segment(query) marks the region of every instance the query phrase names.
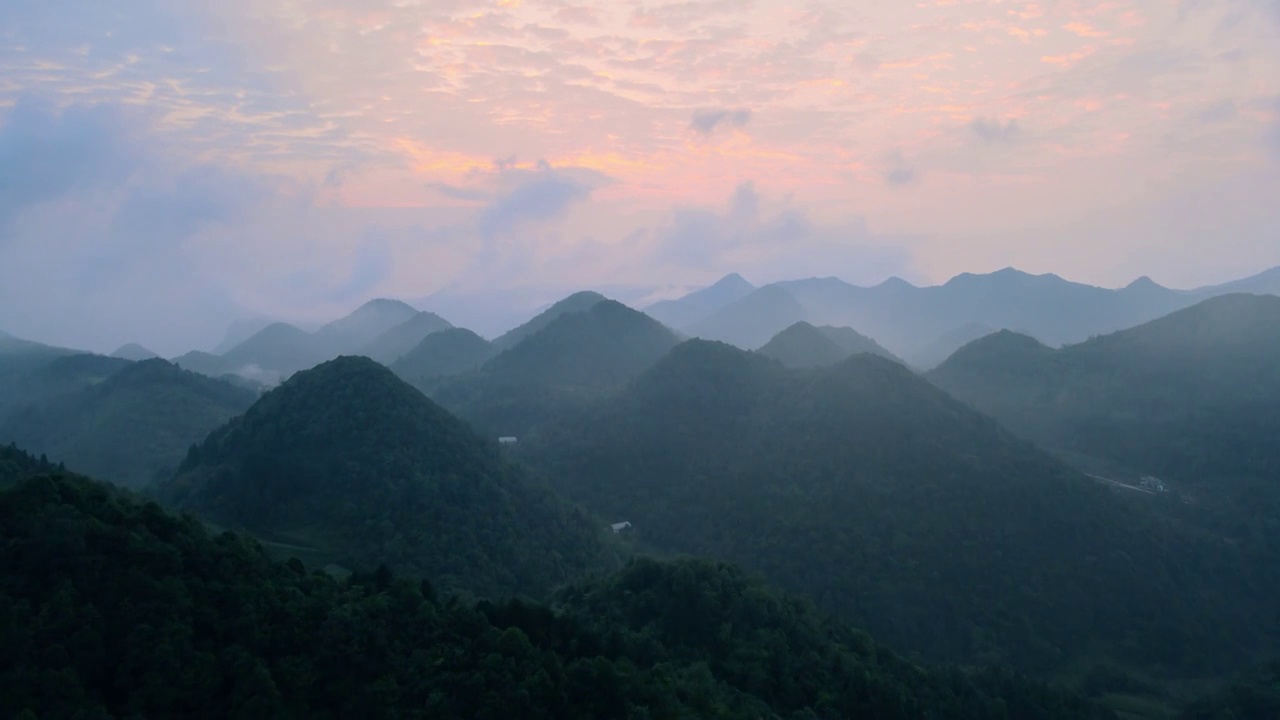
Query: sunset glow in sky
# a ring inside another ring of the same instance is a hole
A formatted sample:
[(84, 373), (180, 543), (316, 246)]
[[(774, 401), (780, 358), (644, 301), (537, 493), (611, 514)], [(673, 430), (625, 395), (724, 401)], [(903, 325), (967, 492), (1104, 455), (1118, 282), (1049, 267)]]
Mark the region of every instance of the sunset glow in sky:
[(1171, 287), (1221, 282), (1280, 264), (1280, 0), (1045, 0), (596, 2), (584, 0), (225, 0), (203, 4), (176, 0), (42, 0), (0, 4), (0, 329), (83, 346), (139, 337), (157, 323), (170, 323), (174, 346), (199, 345), (239, 313), (324, 318), (377, 295), (407, 298), (535, 288), (550, 294), (584, 287), (633, 286), (656, 292), (700, 285), (737, 270), (756, 283), (823, 274), (867, 285), (897, 274), (918, 284), (1009, 266), (1114, 287), (1146, 274)]

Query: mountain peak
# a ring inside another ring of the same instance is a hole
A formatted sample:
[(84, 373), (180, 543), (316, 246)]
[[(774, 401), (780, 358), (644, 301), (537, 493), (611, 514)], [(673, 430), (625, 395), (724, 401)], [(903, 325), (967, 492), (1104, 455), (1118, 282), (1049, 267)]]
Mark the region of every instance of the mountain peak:
[(1140, 290), (1163, 290), (1164, 288), (1154, 281), (1148, 276), (1144, 275), (1134, 280), (1123, 289), (1131, 291)]
[(136, 343), (127, 343), (111, 353), (111, 357), (137, 361), (148, 360), (159, 356), (150, 350)]
[(706, 289), (732, 289), (741, 288), (754, 289), (755, 286), (736, 272), (725, 275)]
[(471, 428), (371, 359), (343, 355), (296, 374), (193, 449), (164, 491), (178, 505), (222, 524), (246, 528), (310, 547), (315, 554), (351, 567), (374, 567), (382, 561), (399, 572), (429, 577), (435, 582), (488, 595), (518, 591), (542, 592), (599, 559), (598, 529), (531, 485)]
[(386, 309), (409, 310), (417, 313), (417, 309), (405, 302), (397, 299), (387, 298), (373, 298), (362, 305), (356, 310), (371, 309)]
[(874, 287), (875, 289), (898, 290), (916, 289), (915, 285), (898, 276), (891, 276)]
[(967, 367), (999, 366), (1020, 365), (1028, 357), (1049, 356), (1054, 350), (1031, 336), (1006, 329), (1002, 329), (974, 340), (957, 350), (939, 366), (936, 372), (944, 374)]
[(604, 295), (594, 291), (579, 291), (568, 296), (550, 306), (523, 324), (505, 333), (493, 341), (494, 346), (500, 350), (513, 347), (524, 339), (545, 327), (562, 315), (590, 310), (596, 304), (607, 299)]

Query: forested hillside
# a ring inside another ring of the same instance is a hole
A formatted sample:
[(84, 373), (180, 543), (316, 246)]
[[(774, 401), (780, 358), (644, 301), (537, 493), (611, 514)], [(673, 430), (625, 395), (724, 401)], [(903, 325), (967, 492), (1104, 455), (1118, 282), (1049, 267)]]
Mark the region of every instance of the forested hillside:
[(525, 457), (539, 465), (557, 491), (613, 521), (630, 521), (637, 540), (657, 549), (735, 560), (873, 631), (893, 647), (933, 660), (996, 660), (1039, 673), (1061, 670), (1096, 657), (1173, 672), (1210, 672), (1245, 663), (1276, 639), (1276, 628), (1257, 621), (1270, 615), (1279, 585), (1274, 565), (1100, 486), (949, 397), (897, 364), (865, 353), (826, 370), (789, 371), (768, 360), (721, 344), (690, 340), (675, 350), (624, 393), (522, 445)]
[(1053, 351), (1030, 339), (1007, 333), (990, 336), (963, 348), (929, 376), (939, 386), (997, 418), (1014, 431), (1098, 468), (1100, 472), (1136, 483), (1141, 476), (1156, 476), (1172, 491), (1192, 503), (1181, 514), (1229, 538), (1280, 554), (1280, 491), (1275, 482), (1280, 472), (1280, 398), (1280, 296), (1229, 295), (1218, 297), (1141, 326)]
[(448, 378), (476, 370), (497, 353), (492, 344), (473, 332), (463, 328), (454, 328), (433, 333), (422, 339), (420, 343), (389, 366), (401, 378), (428, 395)]
[(679, 340), (671, 330), (644, 314), (611, 300), (599, 300), (582, 312), (563, 312), (514, 346), (489, 359), (478, 371), (443, 384), (431, 394), (433, 398), (477, 427), (496, 435), (521, 435), (552, 418), (577, 409), (593, 399), (614, 392), (663, 357)]
[(0, 420), (0, 441), (17, 442), (20, 446), (44, 454), (82, 472), (136, 489), (156, 480), (157, 475), (171, 473), (183, 459), (191, 445), (202, 440), (211, 431), (248, 408), (258, 398), (258, 393), (178, 368), (164, 360), (154, 359), (127, 365), (100, 382), (37, 405), (31, 405)]
[(380, 334), (362, 348), (357, 354), (369, 357), (383, 364), (390, 365), (418, 346), (428, 335), (453, 328), (450, 323), (434, 313), (418, 311), (415, 315)]
[(442, 586), (486, 595), (524, 592), (537, 596), (591, 568), (611, 562), (602, 540), (603, 526), (526, 481), (519, 469), (500, 459), (496, 442), (482, 441), (472, 430), (380, 365), (366, 358), (342, 357), (297, 374), (191, 450), (175, 477), (160, 488), (160, 495), (175, 506), (222, 525), (246, 529), (278, 543), (295, 545), (349, 567), (372, 567), (384, 562), (397, 571), (430, 578)]
[(819, 367), (833, 365), (855, 354), (867, 352), (899, 362), (901, 361), (873, 340), (850, 328), (829, 326), (816, 327), (806, 322), (797, 322), (776, 335), (757, 352), (777, 360), (788, 367), (797, 368)]
[(273, 563), (255, 541), (229, 532), (211, 536), (191, 517), (179, 519), (85, 479), (58, 473), (30, 478), (0, 493), (0, 637), (0, 716), (21, 718), (130, 717), (465, 718), (469, 720), (520, 718), (878, 718), (884, 720), (1100, 720), (1111, 716), (1079, 699), (1004, 672), (929, 671), (907, 664), (866, 636), (820, 617), (803, 602), (777, 594), (732, 568), (695, 561), (633, 564), (620, 575), (563, 591), (560, 610), (517, 602), (469, 605), (439, 596), (430, 582), (398, 579), (384, 567), (341, 582), (297, 562)]
[(39, 406), (56, 400), (101, 382), (114, 373), (130, 365), (131, 361), (92, 354), (53, 352), (21, 352), (10, 354), (0, 354), (0, 417), (28, 406)]

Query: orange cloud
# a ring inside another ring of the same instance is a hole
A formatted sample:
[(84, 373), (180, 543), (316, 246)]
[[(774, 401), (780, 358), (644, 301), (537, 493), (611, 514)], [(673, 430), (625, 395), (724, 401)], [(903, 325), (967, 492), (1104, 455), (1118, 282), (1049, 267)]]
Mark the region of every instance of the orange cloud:
[(1057, 66), (1064, 69), (1072, 67), (1080, 61), (1089, 57), (1095, 53), (1096, 49), (1092, 46), (1088, 46), (1071, 53), (1060, 55), (1049, 55), (1043, 56), (1039, 59), (1045, 63)]
[(1108, 36), (1111, 33), (1095, 28), (1087, 23), (1077, 21), (1063, 25), (1063, 29), (1080, 37), (1093, 38), (1100, 38)]

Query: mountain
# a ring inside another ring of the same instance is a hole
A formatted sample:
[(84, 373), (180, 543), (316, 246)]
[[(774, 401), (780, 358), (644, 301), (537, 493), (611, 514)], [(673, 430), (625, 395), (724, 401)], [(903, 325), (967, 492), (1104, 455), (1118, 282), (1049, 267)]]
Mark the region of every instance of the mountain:
[(769, 285), (754, 291), (742, 298), (725, 306), (707, 318), (688, 327), (688, 332), (705, 339), (722, 341), (747, 350), (759, 348), (769, 341), (772, 337), (785, 328), (808, 318), (808, 311), (790, 292), (776, 285)]
[(526, 482), (519, 470), (500, 459), (497, 445), (482, 441), (468, 427), (374, 361), (357, 357), (342, 357), (293, 376), (191, 450), (173, 479), (161, 487), (160, 495), (176, 506), (222, 525), (242, 527), (272, 541), (294, 545), (347, 566), (372, 567), (384, 562), (394, 569), (481, 594), (541, 593), (606, 560), (598, 524)]
[[(1044, 445), (1073, 454), (1106, 460), (1113, 470), (1135, 477), (1148, 474), (1174, 480), (1206, 503), (1223, 494), (1223, 478), (1265, 480), (1280, 472), (1280, 453), (1272, 439), (1280, 430), (1280, 297), (1237, 294), (1216, 297), (1143, 325), (1055, 350), (1007, 332), (970, 343), (929, 375), (936, 384)], [(1280, 493), (1256, 494), (1256, 488), (1248, 490), (1252, 504), (1269, 495), (1280, 510)], [(1280, 548), (1280, 531), (1272, 532)]]
[(657, 551), (702, 555), (743, 564), (875, 633), (894, 647), (933, 661), (996, 661), (1039, 672), (1063, 671), (1104, 657), (1127, 665), (1178, 672), (1209, 672), (1240, 665), (1278, 638), (1267, 627), (1280, 581), (1274, 562), (1170, 519), (1145, 497), (1119, 493), (1080, 474), (937, 389), (901, 365), (870, 354), (856, 355), (832, 367), (800, 372), (723, 344), (689, 340), (676, 349), (616, 397), (546, 428), (535, 442), (522, 443), (522, 457), (536, 466), (560, 494), (613, 522), (630, 521), (636, 540)]
[(0, 330), (0, 356), (23, 355), (31, 354), (42, 355), (57, 355), (80, 354), (84, 351), (73, 350), (49, 345), (16, 337)]
[(49, 462), (47, 458), (41, 459), (31, 455), (13, 445), (0, 445), (0, 490), (15, 485), (32, 476), (53, 473), (58, 469), (56, 465)]
[(184, 369), (189, 370), (211, 377), (217, 377), (231, 372), (228, 362), (221, 356), (201, 351), (192, 350), (171, 360), (174, 364)]
[(0, 356), (0, 419), (26, 406), (39, 406), (104, 381), (107, 377), (132, 363), (126, 360), (91, 354), (67, 354), (62, 351), (37, 351)]
[(272, 324), (276, 321), (267, 318), (259, 317), (234, 321), (228, 327), (221, 341), (216, 345), (211, 354), (220, 356)]
[(318, 345), (324, 349), (325, 359), (343, 355), (358, 354), (385, 333), (419, 316), (419, 311), (404, 302), (387, 299), (373, 299), (346, 316), (326, 324), (314, 333)]
[(743, 298), (757, 288), (735, 272), (722, 278), (712, 285), (690, 293), (678, 299), (660, 301), (645, 308), (645, 313), (672, 328), (683, 329), (705, 319), (726, 306)]
[(432, 583), (398, 578), (384, 566), (342, 581), (308, 569), (297, 559), (273, 563), (254, 540), (228, 532), (213, 536), (192, 517), (179, 518), (92, 481), (48, 469), (0, 493), (0, 607), (5, 608), (6, 653), (0, 656), (0, 715), (7, 717), (180, 717), (198, 720), (233, 717), (558, 719), (617, 718), (843, 718), (984, 720), (1006, 716), (1034, 720), (1101, 720), (1115, 717), (1072, 695), (1003, 671), (926, 670), (912, 665), (861, 633), (831, 622), (802, 601), (778, 593), (734, 568), (700, 561), (637, 562), (615, 575), (586, 582), (562, 592), (557, 609), (524, 601), (470, 603), (438, 595)]
[(32, 377), (42, 369), (55, 365), (61, 358), (86, 354), (79, 351), (56, 347), (15, 337), (0, 330), (0, 415), (33, 397), (40, 397), (41, 389), (31, 387)]
[(444, 379), (476, 370), (497, 353), (492, 344), (473, 332), (463, 328), (453, 328), (429, 334), (420, 343), (389, 366), (402, 379), (425, 393), (430, 394)]
[[(980, 328), (1007, 328), (1031, 335), (1052, 346), (1081, 342), (1092, 336), (1132, 327), (1194, 304), (1209, 297), (1241, 291), (1274, 294), (1280, 292), (1280, 268), (1234, 283), (1191, 290), (1167, 289), (1145, 277), (1117, 290), (1072, 282), (1052, 274), (1033, 275), (1010, 268), (986, 274), (962, 273), (940, 286), (918, 287), (894, 277), (874, 287), (855, 286), (833, 277), (786, 281), (763, 287), (787, 292), (794, 304), (775, 295), (774, 303), (763, 302), (751, 309), (734, 311), (734, 303), (718, 311), (730, 315), (722, 319), (708, 318), (685, 329), (699, 337), (724, 340), (748, 349), (762, 345), (768, 338), (797, 321), (857, 328), (897, 355), (920, 367), (933, 368)], [(963, 337), (968, 327), (969, 337), (947, 340), (952, 333)]]
[(444, 384), (432, 395), (443, 405), (479, 427), (503, 435), (522, 435), (550, 418), (600, 396), (614, 392), (663, 357), (679, 340), (671, 330), (644, 314), (611, 300), (600, 300), (585, 311), (563, 313), (515, 345), (487, 361), (479, 371)]
[(947, 332), (933, 341), (914, 351), (907, 359), (912, 367), (928, 370), (935, 368), (962, 347), (974, 341), (996, 332), (995, 328), (980, 322), (968, 322)]
[[(327, 343), (317, 336), (285, 323), (275, 323), (260, 331), (221, 356), (223, 369), (218, 374), (229, 372), (239, 374), (244, 373), (252, 377), (265, 374), (274, 375), (276, 379), (284, 378), (297, 371), (311, 367), (330, 358)], [(338, 336), (331, 334), (329, 340)]]
[(803, 368), (833, 365), (852, 355), (827, 335), (809, 323), (801, 321), (790, 326), (777, 334), (767, 343), (757, 351), (761, 355), (777, 360), (787, 367)]
[(426, 312), (418, 312), (407, 320), (387, 330), (363, 347), (359, 354), (369, 357), (385, 365), (390, 365), (420, 344), (427, 336), (453, 327), (450, 323), (434, 313)]
[(257, 397), (257, 393), (180, 369), (158, 358), (127, 365), (100, 382), (0, 419), (0, 437), (97, 477), (130, 487), (142, 487), (163, 472), (171, 473), (183, 459), (188, 449), (230, 418), (246, 410)]
[(136, 343), (128, 343), (111, 353), (111, 357), (134, 361), (140, 361), (147, 360), (159, 357), (157, 354), (142, 346)]
[(787, 367), (804, 368), (833, 365), (855, 354), (867, 352), (899, 362), (899, 360), (873, 340), (850, 328), (828, 326), (816, 327), (802, 320), (776, 335), (758, 351), (762, 355), (777, 360)]
[(544, 328), (562, 315), (584, 312), (607, 298), (597, 292), (583, 291), (571, 295), (557, 302), (528, 321), (496, 338), (493, 342), (494, 347), (500, 351), (513, 347), (529, 336)]
[(1249, 277), (1218, 285), (1203, 287), (1189, 292), (1197, 297), (1204, 298), (1225, 294), (1239, 294), (1280, 295), (1280, 267), (1275, 267)]

